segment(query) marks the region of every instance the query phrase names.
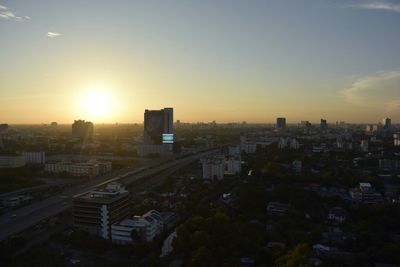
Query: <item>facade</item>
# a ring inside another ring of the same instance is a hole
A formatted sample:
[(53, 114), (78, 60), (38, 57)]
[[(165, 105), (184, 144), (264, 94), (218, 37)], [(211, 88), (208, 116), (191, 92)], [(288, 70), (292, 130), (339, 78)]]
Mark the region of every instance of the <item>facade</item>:
[(327, 219), (332, 222), (339, 224), (341, 224), (345, 222), (347, 217), (347, 211), (340, 207), (335, 207), (331, 209), (330, 210), (328, 214)]
[(212, 179), (210, 180), (216, 179), (221, 180), (224, 178), (225, 164), (224, 160), (219, 158), (206, 158), (208, 159), (203, 159), (201, 160), (203, 173), (203, 179)]
[(368, 140), (362, 140), (361, 143), (361, 152), (368, 152), (369, 148), (369, 144)]
[(244, 143), (241, 147), (241, 149), (247, 154), (253, 154), (255, 153), (257, 149), (257, 145), (254, 143), (249, 143), (248, 142)]
[(151, 210), (145, 214), (141, 216), (135, 216), (131, 219), (128, 218), (116, 223), (111, 226), (111, 230), (112, 242), (120, 244), (126, 244), (133, 243), (132, 232), (136, 231), (138, 238), (142, 241), (146, 242), (150, 242), (158, 235), (163, 232), (163, 222), (161, 214), (155, 210)]
[(267, 211), (268, 215), (275, 216), (280, 216), (284, 215), (289, 211), (290, 205), (286, 203), (274, 202), (269, 202), (267, 206)]
[(241, 147), (239, 146), (229, 146), (229, 155), (233, 156), (237, 156), (238, 154), (240, 157), (241, 151)]
[(295, 172), (300, 173), (302, 170), (302, 161), (298, 160), (294, 160), (292, 163), (292, 167)]
[(394, 146), (400, 146), (400, 133), (397, 133), (393, 135), (393, 140)]
[(232, 175), (239, 174), (240, 174), (241, 170), (241, 161), (240, 156), (228, 156), (226, 160), (225, 161), (226, 168), (225, 169), (225, 173)]
[(26, 162), (24, 156), (20, 155), (0, 155), (0, 168), (17, 168), (25, 166)]
[(72, 136), (76, 138), (85, 139), (92, 139), (93, 137), (94, 130), (93, 123), (88, 121), (82, 120), (75, 120), (73, 124), (72, 125)]
[(75, 227), (106, 239), (111, 239), (111, 225), (125, 218), (129, 215), (129, 192), (124, 189), (121, 184), (114, 182), (107, 185), (106, 189), (98, 189), (73, 198), (73, 223)]
[(22, 157), (23, 155), (27, 164), (45, 164), (45, 152), (22, 152)]
[(112, 171), (112, 162), (98, 162), (93, 160), (86, 162), (73, 162), (63, 161), (52, 163), (45, 163), (45, 170), (46, 172), (55, 174), (66, 173), (72, 176), (77, 177), (94, 177), (100, 174), (103, 174)]
[(276, 125), (277, 129), (285, 129), (286, 127), (286, 118), (282, 117), (280, 117), (276, 119)]
[(144, 117), (144, 145), (151, 145), (164, 146), (166, 151), (172, 152), (174, 139), (173, 120), (173, 108), (166, 108), (159, 110), (145, 110)]
[(300, 144), (297, 139), (287, 137), (289, 138), (280, 138), (278, 143), (278, 147), (279, 149), (283, 149), (289, 147), (291, 149), (296, 150), (300, 148)]

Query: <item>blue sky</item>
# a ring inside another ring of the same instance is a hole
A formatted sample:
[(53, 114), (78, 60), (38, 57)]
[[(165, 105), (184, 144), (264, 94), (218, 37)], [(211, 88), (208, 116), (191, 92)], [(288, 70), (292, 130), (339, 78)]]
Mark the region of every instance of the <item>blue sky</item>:
[(0, 0), (0, 90), (3, 96), (0, 105), (0, 121), (23, 122), (70, 121), (77, 117), (86, 115), (74, 102), (92, 84), (105, 88), (115, 101), (114, 112), (107, 117), (95, 118), (99, 121), (133, 122), (142, 120), (143, 108), (175, 107), (177, 118), (183, 121), (237, 121), (272, 122), (276, 116), (286, 116), (289, 122), (304, 120), (316, 121), (323, 116), (330, 121), (341, 120), (353, 122), (374, 122), (390, 115), (397, 123), (400, 119), (400, 1), (300, 1), (296, 0), (206, 1), (114, 1)]

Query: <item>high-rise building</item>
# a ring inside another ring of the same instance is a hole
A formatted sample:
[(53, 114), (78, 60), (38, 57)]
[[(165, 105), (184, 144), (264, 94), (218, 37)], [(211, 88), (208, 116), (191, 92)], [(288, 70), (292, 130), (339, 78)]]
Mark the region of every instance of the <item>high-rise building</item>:
[(391, 119), (389, 118), (384, 118), (382, 121), (382, 123), (383, 127), (387, 129), (391, 128)]
[(172, 151), (172, 148), (174, 140), (173, 121), (173, 108), (165, 108), (160, 110), (145, 110), (144, 117), (144, 141), (145, 145), (162, 145), (167, 148), (168, 151)]
[(285, 129), (286, 127), (286, 118), (282, 117), (280, 117), (276, 119), (276, 127), (279, 129)]
[(129, 215), (129, 192), (124, 189), (120, 183), (112, 182), (104, 189), (97, 189), (73, 198), (73, 222), (74, 226), (89, 233), (100, 236), (105, 239), (111, 239), (111, 225), (125, 218)]
[(93, 137), (94, 130), (93, 123), (88, 121), (82, 120), (75, 120), (73, 124), (72, 125), (72, 136), (77, 138), (86, 139), (92, 139)]

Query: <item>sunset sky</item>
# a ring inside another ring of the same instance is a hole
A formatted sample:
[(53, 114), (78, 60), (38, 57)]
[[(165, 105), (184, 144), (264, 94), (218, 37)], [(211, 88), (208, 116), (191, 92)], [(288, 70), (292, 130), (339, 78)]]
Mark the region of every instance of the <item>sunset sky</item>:
[(0, 0), (0, 123), (70, 123), (75, 119), (85, 119), (97, 122), (142, 122), (144, 109), (175, 108), (175, 118), (186, 122), (207, 121), (228, 122), (245, 120), (249, 122), (273, 122), (276, 117), (285, 116), (290, 124), (305, 120), (316, 121), (325, 117), (330, 122), (341, 120), (348, 122), (377, 122), (388, 115), (397, 124), (400, 120), (400, 1), (282, 0), (212, 0), (109, 1), (93, 0)]

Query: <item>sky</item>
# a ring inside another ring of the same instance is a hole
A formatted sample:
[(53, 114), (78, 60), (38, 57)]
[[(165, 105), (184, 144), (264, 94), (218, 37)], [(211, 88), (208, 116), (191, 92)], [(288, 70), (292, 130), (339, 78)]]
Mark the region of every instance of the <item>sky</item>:
[(142, 122), (144, 109), (174, 108), (174, 118), (186, 122), (210, 121), (225, 122), (243, 121), (269, 124), (282, 115), (290, 124), (306, 120), (317, 122), (321, 117), (331, 122), (374, 123), (391, 116), (393, 123), (400, 123), (400, 0), (217, 0), (145, 0), (141, 1), (127, 0), (0, 0), (0, 123), (71, 123), (75, 119), (84, 119), (99, 123), (125, 123)]

